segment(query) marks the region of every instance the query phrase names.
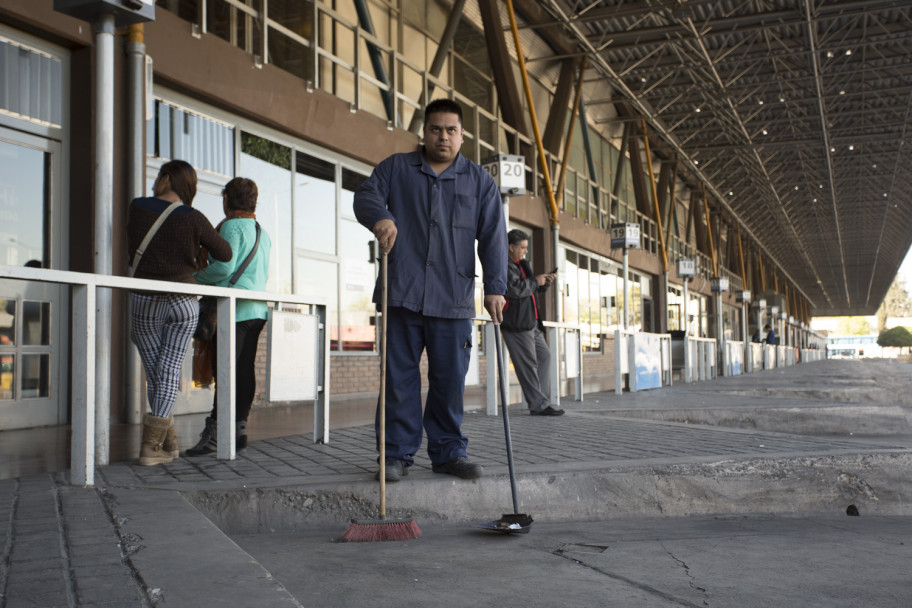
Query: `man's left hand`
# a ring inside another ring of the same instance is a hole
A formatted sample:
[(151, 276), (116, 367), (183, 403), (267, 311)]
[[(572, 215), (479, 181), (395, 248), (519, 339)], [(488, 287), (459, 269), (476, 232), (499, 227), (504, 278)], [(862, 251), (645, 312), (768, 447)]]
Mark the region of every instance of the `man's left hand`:
[(484, 306), (495, 324), (501, 324), (503, 316), (502, 315), (506, 300), (503, 295), (486, 295), (484, 298)]

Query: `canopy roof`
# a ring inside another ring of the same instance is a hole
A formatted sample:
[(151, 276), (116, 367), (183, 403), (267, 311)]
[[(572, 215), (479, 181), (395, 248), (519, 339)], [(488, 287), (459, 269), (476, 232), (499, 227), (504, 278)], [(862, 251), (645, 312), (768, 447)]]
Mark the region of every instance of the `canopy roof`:
[(705, 192), (714, 205), (759, 242), (761, 250), (776, 262), (816, 308), (815, 315), (872, 314), (883, 299), (912, 241), (912, 135), (909, 131), (912, 96), (912, 2), (905, 0), (836, 1), (736, 0), (517, 0), (515, 4), (523, 29), (531, 28), (559, 55), (585, 54), (589, 65), (585, 81), (610, 83), (613, 104), (622, 102), (647, 119), (657, 152), (678, 158), (681, 176)]

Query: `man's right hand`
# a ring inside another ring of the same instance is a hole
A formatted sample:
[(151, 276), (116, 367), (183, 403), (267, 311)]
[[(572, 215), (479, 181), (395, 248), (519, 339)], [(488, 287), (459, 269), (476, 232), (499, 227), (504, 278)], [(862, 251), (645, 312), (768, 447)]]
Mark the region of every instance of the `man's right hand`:
[(390, 219), (384, 219), (377, 222), (373, 228), (373, 232), (376, 237), (382, 254), (388, 253), (392, 248), (395, 242), (397, 234), (397, 228), (394, 221)]

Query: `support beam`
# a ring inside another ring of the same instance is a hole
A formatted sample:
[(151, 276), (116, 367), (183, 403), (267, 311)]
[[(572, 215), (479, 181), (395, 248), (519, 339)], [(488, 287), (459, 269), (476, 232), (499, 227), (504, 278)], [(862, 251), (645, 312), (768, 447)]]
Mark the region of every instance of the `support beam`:
[(590, 178), (596, 183), (592, 187), (592, 200), (598, 202), (599, 194), (598, 181), (598, 172), (596, 168), (589, 135), (588, 124), (585, 107), (585, 104), (581, 98), (578, 104), (581, 132), (584, 146)]
[[(371, 42), (367, 42), (367, 46), (376, 79), (388, 87), (390, 82), (382, 54), (379, 48)], [(355, 0), (354, 4), (358, 15), (361, 26), (370, 34), (376, 37), (376, 33), (366, 0)], [(393, 102), (393, 92), (388, 89), (381, 89), (380, 92), (386, 112), (388, 121), (396, 121), (395, 109)]]
[(506, 123), (524, 135), (529, 135), (523, 111), (519, 89), (516, 83), (512, 67), (512, 63), (506, 45), (503, 25), (500, 20), (499, 4), (498, 0), (479, 0), (478, 4), (481, 14), (487, 48), (501, 112)]
[(686, 215), (687, 220), (683, 239), (685, 243), (689, 243), (691, 238), (691, 232), (694, 226), (695, 209), (698, 205), (698, 196), (696, 190), (691, 190)]
[(705, 195), (705, 189), (703, 195), (704, 208), (706, 228), (708, 236), (708, 243), (713, 266), (713, 277), (719, 277), (719, 271), (716, 250), (713, 239), (713, 232), (711, 220), (710, 211), (708, 200)]
[(646, 169), (643, 165), (643, 157), (636, 129), (631, 129), (628, 145), (631, 170), (637, 209), (642, 214), (653, 219), (652, 205), (646, 186)]
[[(575, 123), (577, 115), (577, 109), (582, 107), (580, 103), (583, 80), (583, 75), (585, 68), (585, 58), (583, 58), (579, 71), (579, 76), (575, 92), (570, 121), (568, 125), (566, 138), (556, 196), (556, 205), (559, 210), (563, 201), (566, 170), (568, 165), (572, 143)], [(586, 126), (583, 119), (581, 127), (584, 131)]]
[[(465, 0), (455, 0), (448, 17), (446, 25), (430, 68), (427, 73), (436, 78), (438, 78), (448, 54), (465, 5)], [(409, 127), (410, 132), (418, 134), (423, 120), (423, 109), (433, 97), (434, 84), (429, 82), (426, 93), (422, 92), (419, 102), (420, 109), (415, 111), (412, 116)]]
[(653, 202), (653, 206), (654, 218), (657, 224), (657, 231), (659, 236), (662, 262), (663, 262), (663, 273), (667, 275), (668, 271), (668, 263), (667, 248), (662, 222), (662, 215), (660, 211), (651, 154), (645, 119), (641, 120), (641, 127), (643, 131), (643, 139), (648, 171), (647, 171)]
[(621, 146), (618, 155), (614, 176), (614, 183), (612, 189), (612, 193), (615, 198), (619, 198), (621, 180), (623, 173), (624, 166), (632, 124), (632, 123), (624, 123), (621, 141)]
[[(556, 91), (551, 102), (550, 110), (542, 138), (545, 149), (556, 155), (560, 152), (562, 141), (564, 137), (564, 128), (568, 124), (567, 116), (572, 107), (574, 118), (576, 114), (576, 107), (570, 106), (570, 98), (574, 91), (574, 79), (580, 61), (580, 57), (566, 59), (561, 62), (560, 75)], [(573, 132), (573, 119), (570, 119), (569, 126), (567, 137)], [(582, 84), (582, 73), (579, 80)]]
[(670, 244), (671, 229), (674, 201), (673, 195), (674, 189), (674, 173), (677, 163), (673, 160), (662, 161), (661, 165), (658, 188), (658, 206), (662, 223), (665, 231), (665, 242)]
[(748, 277), (747, 277), (743, 245), (741, 237), (740, 226), (737, 226), (737, 240), (739, 255), (743, 289), (749, 289)]

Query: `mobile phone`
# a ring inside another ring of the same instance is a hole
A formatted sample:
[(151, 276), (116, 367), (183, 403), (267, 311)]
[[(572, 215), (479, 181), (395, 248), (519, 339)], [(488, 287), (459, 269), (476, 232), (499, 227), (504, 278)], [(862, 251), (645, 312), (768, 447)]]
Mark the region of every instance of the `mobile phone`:
[(551, 274), (556, 274), (558, 271), (558, 267), (555, 267), (551, 272)]

